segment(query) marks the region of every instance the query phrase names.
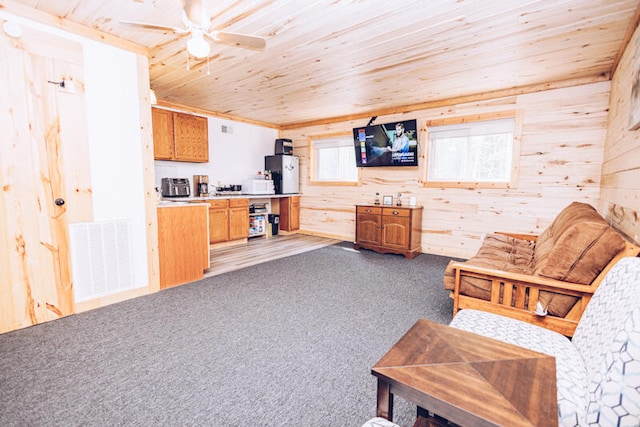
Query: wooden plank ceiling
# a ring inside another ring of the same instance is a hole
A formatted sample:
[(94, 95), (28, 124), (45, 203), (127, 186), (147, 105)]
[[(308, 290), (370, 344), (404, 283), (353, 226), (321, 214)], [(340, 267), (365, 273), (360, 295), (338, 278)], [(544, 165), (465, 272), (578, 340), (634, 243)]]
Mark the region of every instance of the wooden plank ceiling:
[[(264, 36), (267, 40), (266, 50), (260, 52), (212, 42), (209, 62), (190, 59), (187, 70), (186, 36), (166, 31), (134, 28), (120, 24), (120, 20), (139, 21), (182, 27), (180, 0), (20, 0), (20, 8), (49, 14), (147, 47), (150, 57), (151, 84), (161, 100), (257, 122), (283, 126), (334, 118), (372, 115), (398, 107), (476, 94), (577, 79), (609, 79), (620, 49), (637, 19), (637, 0), (352, 0), (203, 0), (210, 15), (212, 29)], [(17, 1), (0, 1), (0, 6), (11, 12)]]

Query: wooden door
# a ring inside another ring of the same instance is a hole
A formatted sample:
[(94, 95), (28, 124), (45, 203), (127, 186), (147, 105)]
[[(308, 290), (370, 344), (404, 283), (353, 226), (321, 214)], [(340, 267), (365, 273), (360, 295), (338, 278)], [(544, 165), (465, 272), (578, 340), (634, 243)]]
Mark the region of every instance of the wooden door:
[(208, 162), (208, 118), (202, 117), (176, 112), (173, 117), (175, 141), (175, 160), (194, 162)]
[(91, 187), (84, 101), (83, 54), (81, 44), (23, 27), (23, 37), (13, 39), (0, 32), (0, 164), (0, 269), (2, 276), (0, 283), (0, 333), (59, 318), (74, 313), (73, 285), (71, 271), (68, 229), (68, 222), (90, 221), (92, 217)]
[(174, 135), (173, 112), (166, 110), (156, 108), (152, 108), (152, 121), (153, 135), (154, 159), (159, 160), (171, 160), (175, 157), (174, 142)]

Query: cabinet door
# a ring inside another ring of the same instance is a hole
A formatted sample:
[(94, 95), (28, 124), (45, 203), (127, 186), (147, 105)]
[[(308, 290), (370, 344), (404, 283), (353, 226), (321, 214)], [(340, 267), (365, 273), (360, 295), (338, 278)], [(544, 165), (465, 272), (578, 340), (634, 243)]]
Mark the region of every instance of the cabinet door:
[(300, 226), (300, 197), (296, 196), (290, 198), (290, 215), (289, 219), (290, 223), (290, 231), (295, 231), (299, 230)]
[(216, 243), (229, 241), (229, 220), (228, 216), (229, 208), (209, 208), (209, 240), (211, 244)]
[(356, 219), (356, 243), (367, 244), (380, 245), (381, 241), (381, 216), (377, 214), (358, 213)]
[(279, 228), (284, 231), (295, 231), (299, 230), (299, 213), (300, 201), (298, 196), (281, 198), (279, 203), (280, 209)]
[(160, 279), (160, 289), (201, 279), (205, 269), (209, 267), (209, 245), (207, 237), (207, 206), (192, 206), (162, 207), (158, 208), (158, 244)]
[(154, 159), (159, 160), (172, 160), (174, 157), (174, 138), (173, 115), (172, 111), (165, 110), (156, 108), (152, 108), (153, 148), (154, 146)]
[(244, 239), (249, 237), (249, 214), (248, 199), (230, 199), (229, 204), (229, 234), (230, 240)]
[(410, 234), (411, 230), (409, 217), (382, 215), (382, 246), (388, 248), (405, 250), (409, 250)]
[(175, 112), (174, 117), (175, 153), (175, 160), (194, 162), (208, 162), (208, 123), (207, 118), (203, 117), (180, 113)]

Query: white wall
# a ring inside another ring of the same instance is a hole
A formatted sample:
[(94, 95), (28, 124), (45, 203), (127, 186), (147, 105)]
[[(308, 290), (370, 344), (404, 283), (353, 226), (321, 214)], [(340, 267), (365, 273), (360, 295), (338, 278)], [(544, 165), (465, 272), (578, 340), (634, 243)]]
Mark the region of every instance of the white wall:
[(131, 221), (133, 287), (148, 286), (142, 149), (141, 143), (136, 55), (132, 53), (100, 43), (84, 40), (85, 76), (86, 98), (93, 197), (94, 221), (120, 220), (125, 219)]
[[(243, 180), (264, 169), (264, 156), (274, 154), (275, 139), (279, 137), (277, 130), (249, 124), (222, 119), (209, 116), (208, 121), (209, 149), (209, 163), (197, 163), (166, 161), (155, 161), (156, 186), (160, 186), (161, 178), (165, 177), (178, 178), (188, 178), (193, 186), (192, 175), (208, 175), (210, 184), (215, 186), (219, 181), (221, 185), (236, 184), (242, 184)], [(228, 133), (222, 133), (222, 125), (227, 127)]]

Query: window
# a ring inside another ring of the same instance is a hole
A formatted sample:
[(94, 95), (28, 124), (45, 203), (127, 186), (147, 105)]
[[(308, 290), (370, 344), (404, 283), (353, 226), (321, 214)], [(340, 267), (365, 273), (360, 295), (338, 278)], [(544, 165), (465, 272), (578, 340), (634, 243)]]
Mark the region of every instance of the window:
[(311, 177), (311, 181), (320, 184), (356, 184), (358, 180), (358, 170), (356, 166), (355, 152), (352, 134), (341, 134), (336, 136), (322, 136), (309, 138), (312, 170)]
[(464, 118), (456, 119), (457, 123), (438, 124), (433, 122), (427, 126), (428, 134), (427, 173), (426, 186), (453, 187), (511, 187), (515, 185), (515, 176), (518, 148), (516, 143), (519, 139), (515, 117), (503, 118), (470, 122)]

